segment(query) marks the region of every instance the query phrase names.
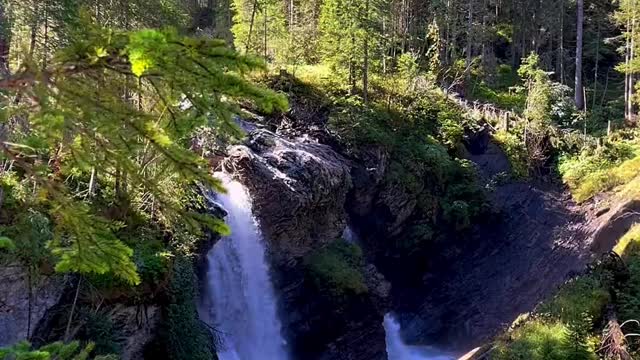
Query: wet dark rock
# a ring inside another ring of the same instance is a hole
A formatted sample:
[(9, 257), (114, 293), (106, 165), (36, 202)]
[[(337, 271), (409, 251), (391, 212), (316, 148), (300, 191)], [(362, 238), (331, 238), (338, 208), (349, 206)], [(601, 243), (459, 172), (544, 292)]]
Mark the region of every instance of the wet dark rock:
[(31, 312), (29, 312), (29, 290), (27, 273), (18, 264), (11, 264), (7, 266), (0, 266), (0, 277), (2, 285), (0, 292), (0, 346), (9, 345), (29, 337), (33, 334), (38, 324), (50, 309), (58, 303), (66, 287), (65, 277), (60, 275), (46, 276), (41, 275), (32, 280), (32, 291)]
[(148, 305), (132, 306), (116, 305), (109, 313), (109, 317), (116, 326), (116, 331), (121, 335), (122, 341), (121, 346), (122, 350), (120, 360), (144, 360), (145, 349), (154, 339), (157, 333), (162, 317), (160, 307), (156, 305)]

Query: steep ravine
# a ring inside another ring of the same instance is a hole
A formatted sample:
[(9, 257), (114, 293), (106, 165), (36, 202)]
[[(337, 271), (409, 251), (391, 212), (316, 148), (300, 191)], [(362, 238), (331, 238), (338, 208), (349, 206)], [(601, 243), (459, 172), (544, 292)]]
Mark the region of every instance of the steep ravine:
[[(400, 189), (387, 187), (382, 181), (390, 158), (382, 149), (372, 148), (357, 154), (341, 154), (341, 149), (305, 136), (288, 136), (253, 127), (244, 143), (230, 148), (226, 156), (213, 162), (217, 170), (224, 169), (247, 188), (252, 198), (253, 213), (258, 221), (266, 249), (265, 263), (269, 264), (279, 326), (291, 359), (386, 360), (389, 335), (382, 324), (386, 314), (392, 311), (395, 316), (393, 337), (409, 348), (433, 345), (447, 352), (463, 353), (488, 340), (511, 322), (521, 313), (530, 311), (570, 276), (583, 270), (596, 253), (606, 252), (637, 217), (628, 214), (639, 206), (634, 203), (613, 204), (608, 212), (597, 212), (592, 205), (577, 206), (558, 186), (517, 181), (492, 182), (496, 174), (509, 171), (508, 161), (498, 147), (489, 141), (480, 147), (471, 146), (468, 158), (478, 166), (482, 181), (493, 184), (489, 196), (496, 215), (491, 222), (475, 225), (471, 239), (447, 242), (430, 256), (429, 271), (419, 274), (406, 274), (388, 265), (383, 245), (392, 237), (402, 233), (415, 205), (414, 199)], [(306, 262), (309, 255), (342, 237), (349, 222), (360, 236), (366, 262), (361, 269), (368, 292), (339, 303), (319, 290), (308, 280)], [(142, 359), (144, 345), (152, 341), (162, 317), (158, 305), (130, 306), (115, 304), (112, 311), (114, 323), (136, 343), (125, 344), (125, 359)], [(56, 308), (68, 306), (70, 299), (57, 293), (37, 299), (37, 307), (32, 323), (41, 339), (47, 339), (50, 319), (56, 320)], [(0, 323), (25, 332), (26, 322), (21, 313), (4, 312), (0, 305)], [(24, 280), (17, 277), (7, 288), (18, 287)], [(22, 301), (14, 306), (25, 311), (25, 298), (16, 298)], [(137, 319), (142, 308), (145, 314), (143, 322)]]
[[(568, 193), (558, 185), (517, 181), (508, 181), (494, 186), (490, 194), (493, 205), (500, 215), (499, 221), (475, 227), (472, 241), (465, 247), (459, 248), (456, 254), (440, 262), (438, 267), (424, 275), (422, 284), (394, 288), (394, 305), (402, 315), (401, 320), (405, 337), (410, 342), (436, 344), (440, 347), (462, 354), (488, 341), (499, 332), (510, 325), (518, 315), (532, 310), (541, 300), (551, 296), (558, 286), (572, 276), (584, 270), (587, 264), (602, 253), (609, 252), (617, 240), (633, 223), (633, 219), (619, 220), (621, 214), (628, 214), (634, 208), (625, 203), (605, 215), (597, 216), (594, 204), (576, 205)], [(497, 145), (490, 143), (467, 157), (477, 165), (483, 180), (488, 181), (501, 172), (510, 172), (508, 161)]]
[[(378, 235), (398, 234), (411, 213), (412, 200), (381, 185), (387, 159), (384, 152), (372, 150), (350, 160), (330, 146), (321, 144), (307, 137), (289, 138), (264, 130), (251, 132), (245, 145), (233, 147), (221, 165), (247, 186), (254, 200), (254, 209), (268, 245), (284, 333), (295, 359), (386, 359), (385, 336), (382, 321), (385, 313), (392, 310), (397, 315), (404, 340), (413, 345), (434, 345), (459, 355), (487, 341), (512, 322), (519, 314), (530, 311), (569, 277), (581, 271), (594, 256), (593, 236), (611, 224), (608, 214), (597, 218), (589, 205), (578, 207), (558, 185), (517, 181), (493, 182), (489, 196), (496, 215), (493, 221), (475, 226), (472, 237), (466, 241), (447, 244), (450, 248), (434, 254), (433, 266), (415, 282), (393, 281), (390, 295), (387, 280), (404, 277), (384, 266), (384, 255), (376, 254), (379, 246), (387, 240)], [(349, 217), (363, 237), (365, 253), (370, 263), (366, 276), (371, 292), (365, 297), (337, 307), (309, 285), (305, 278), (304, 259), (306, 255), (340, 237)], [(469, 159), (477, 165), (482, 181), (489, 183), (498, 173), (510, 171), (507, 159), (495, 144), (488, 142), (479, 147), (470, 147)], [(383, 276), (376, 268), (385, 269)]]

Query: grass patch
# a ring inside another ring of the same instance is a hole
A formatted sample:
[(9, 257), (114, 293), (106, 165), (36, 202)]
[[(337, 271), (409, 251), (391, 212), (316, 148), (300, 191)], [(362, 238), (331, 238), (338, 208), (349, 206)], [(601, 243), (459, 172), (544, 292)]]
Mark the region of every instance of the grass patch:
[[(601, 147), (594, 149), (587, 149), (577, 156), (569, 157), (561, 157), (558, 168), (564, 183), (568, 186), (577, 202), (583, 202), (602, 192), (611, 190), (619, 186), (631, 183), (640, 173), (640, 144), (636, 141), (621, 141), (617, 142), (610, 142)], [(637, 193), (637, 189), (626, 187), (620, 190), (625, 190), (629, 196), (633, 190)]]
[(557, 320), (567, 323), (573, 322), (587, 314), (590, 318), (597, 320), (603, 317), (604, 311), (606, 306), (610, 300), (610, 295), (608, 289), (610, 280), (606, 272), (596, 271), (577, 278), (565, 284), (552, 299), (544, 303), (539, 307), (538, 312)]
[(636, 223), (629, 230), (618, 242), (614, 248), (613, 251), (622, 257), (630, 255), (634, 255), (640, 253), (640, 224)]
[(593, 337), (587, 336), (576, 344), (573, 335), (577, 331), (560, 322), (540, 318), (536, 318), (511, 331), (508, 338), (499, 340), (490, 359), (499, 360), (564, 360), (568, 359), (585, 360), (596, 359), (595, 349), (597, 340)]

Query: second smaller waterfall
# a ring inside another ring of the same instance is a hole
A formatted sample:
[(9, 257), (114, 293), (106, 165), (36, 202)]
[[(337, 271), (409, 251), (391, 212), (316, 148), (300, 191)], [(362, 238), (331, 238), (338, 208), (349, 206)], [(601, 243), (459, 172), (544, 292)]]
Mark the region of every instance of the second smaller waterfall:
[(455, 360), (456, 358), (452, 356), (444, 354), (432, 348), (423, 346), (411, 346), (406, 344), (403, 340), (400, 333), (400, 325), (392, 314), (386, 314), (383, 323), (386, 335), (386, 346), (388, 358), (390, 360)]

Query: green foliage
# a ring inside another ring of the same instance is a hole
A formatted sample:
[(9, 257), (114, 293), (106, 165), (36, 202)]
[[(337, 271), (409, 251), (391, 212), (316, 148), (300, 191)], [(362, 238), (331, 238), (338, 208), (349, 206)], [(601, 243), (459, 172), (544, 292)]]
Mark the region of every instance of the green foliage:
[(636, 254), (630, 257), (627, 262), (629, 273), (629, 279), (617, 289), (617, 296), (616, 309), (621, 320), (638, 319), (640, 318), (640, 256)]
[(164, 308), (165, 318), (161, 331), (162, 343), (166, 346), (168, 358), (172, 360), (207, 360), (216, 359), (213, 347), (213, 339), (211, 334), (204, 324), (199, 320), (195, 302), (198, 297), (196, 278), (191, 260), (184, 257), (177, 257), (174, 262), (171, 280), (168, 291), (168, 301)]
[(496, 345), (496, 349), (491, 358), (495, 360), (564, 360), (564, 354), (562, 350), (566, 328), (564, 325), (556, 322), (547, 322), (537, 319), (527, 323), (513, 331), (510, 335), (512, 341), (499, 341)]
[(586, 314), (582, 314), (580, 317), (575, 319), (568, 323), (567, 327), (566, 336), (564, 347), (565, 353), (565, 359), (570, 360), (577, 360), (598, 359), (589, 341), (589, 334), (593, 326), (592, 320), (590, 316)]
[(529, 170), (527, 150), (525, 145), (519, 137), (513, 133), (504, 131), (499, 131), (494, 134), (494, 139), (504, 152), (510, 162), (512, 175), (516, 178), (521, 179), (529, 177)]
[[(318, 30), (320, 34), (319, 45), (322, 60), (346, 78), (351, 88), (355, 86), (356, 80), (365, 70), (365, 54), (374, 54), (379, 49), (378, 44), (382, 39), (377, 31), (383, 18), (381, 14), (384, 10), (384, 2), (373, 0), (356, 0), (350, 1), (326, 0), (321, 2), (318, 24)], [(366, 57), (372, 62), (373, 55)]]
[(527, 99), (522, 92), (517, 92), (509, 90), (498, 90), (482, 81), (473, 85), (472, 91), (470, 97), (484, 103), (492, 104), (501, 109), (510, 110), (518, 112), (522, 112)]
[(365, 293), (368, 291), (362, 272), (363, 263), (362, 250), (356, 245), (340, 239), (317, 251), (310, 255), (305, 261), (305, 265), (311, 279), (320, 290), (326, 291), (334, 297), (340, 299)]
[(569, 327), (558, 322), (541, 319), (534, 319), (510, 332), (510, 339), (501, 340), (496, 343), (496, 347), (491, 356), (495, 360), (565, 360), (569, 359), (578, 360), (589, 360), (596, 359), (595, 347), (592, 341), (580, 331), (584, 329), (577, 326)]
[(400, 77), (407, 85), (418, 76), (419, 72), (418, 59), (414, 54), (408, 53), (404, 53), (399, 56), (398, 60), (397, 71)]
[(501, 109), (513, 111), (517, 113), (523, 113), (526, 101), (526, 95), (521, 91), (517, 91), (521, 81), (516, 71), (506, 64), (502, 64), (498, 66), (497, 71), (490, 83), (482, 77), (476, 76), (472, 79), (470, 97), (483, 103), (487, 103), (492, 104)]
[(234, 12), (233, 24), (232, 31), (234, 35), (234, 43), (237, 49), (240, 49), (244, 53), (249, 53), (267, 58), (275, 61), (279, 63), (283, 63), (287, 60), (288, 52), (291, 48), (287, 44), (289, 39), (289, 35), (286, 31), (286, 14), (282, 1), (272, 0), (233, 0), (232, 5)]
[(4, 236), (3, 236), (1, 237), (0, 238), (0, 249), (7, 251), (12, 251), (16, 249), (14, 242), (9, 238)]
[(545, 314), (566, 324), (582, 323), (585, 316), (591, 319), (599, 320), (603, 318), (605, 309), (610, 300), (609, 288), (611, 285), (612, 280), (606, 271), (594, 271), (594, 272), (574, 279), (564, 285), (552, 299), (542, 304), (538, 310), (539, 313)]
[(561, 157), (558, 168), (563, 180), (572, 191), (576, 201), (582, 202), (589, 199), (599, 192), (610, 190), (617, 186), (629, 183), (640, 173), (640, 147), (635, 140), (630, 142), (625, 140), (606, 142), (602, 147), (587, 148), (577, 155)]
[[(46, 345), (38, 349), (32, 349), (31, 344), (25, 341), (22, 341), (13, 346), (5, 348), (0, 348), (0, 359), (9, 360), (84, 360), (89, 359), (94, 347), (94, 343), (89, 343), (83, 347), (76, 341), (65, 344), (61, 342), (57, 342)], [(91, 357), (91, 359), (98, 360), (116, 360), (115, 356), (108, 355), (102, 356)]]
[[(132, 217), (148, 218), (173, 231), (180, 229), (198, 235), (204, 226), (220, 232), (226, 230), (220, 220), (189, 211), (185, 205), (186, 189), (197, 183), (221, 191), (218, 181), (210, 176), (207, 162), (191, 151), (189, 142), (195, 131), (205, 125), (212, 127), (222, 141), (240, 137), (241, 133), (230, 117), (240, 102), (250, 101), (263, 111), (286, 108), (287, 104), (284, 97), (255, 85), (244, 78), (249, 71), (263, 68), (263, 63), (255, 58), (239, 55), (220, 41), (185, 37), (170, 29), (160, 30), (118, 31), (97, 26), (86, 16), (75, 18), (74, 26), (66, 36), (66, 43), (49, 62), (45, 70), (26, 63), (12, 78), (25, 84), (18, 89), (10, 86), (0, 96), (0, 101), (5, 107), (3, 122), (11, 125), (17, 115), (29, 125), (12, 129), (3, 148), (3, 160), (12, 164), (15, 172), (2, 175), (2, 187), (11, 193), (7, 198), (16, 205), (27, 201), (41, 206), (53, 223), (53, 235), (48, 247), (57, 260), (57, 271), (103, 274), (109, 272), (132, 284), (140, 283), (131, 248), (115, 235)], [(13, 101), (18, 91), (31, 105), (27, 110)], [(29, 192), (23, 191), (22, 182), (29, 178)]]
[(619, 239), (616, 245), (613, 250), (616, 253), (620, 256), (624, 258), (634, 255), (640, 254), (640, 223), (635, 223), (624, 236)]
[(397, 238), (395, 246), (402, 254), (405, 254), (410, 256), (422, 250), (429, 242), (433, 240), (434, 235), (434, 231), (431, 224), (427, 221), (422, 221), (414, 224), (411, 224), (406, 234)]
[(79, 333), (78, 338), (84, 341), (91, 341), (94, 345), (94, 353), (102, 355), (113, 354), (119, 354), (121, 350), (121, 347), (119, 343), (119, 335), (112, 321), (107, 314), (89, 312), (84, 319), (85, 323)]
[(156, 284), (165, 278), (170, 266), (170, 253), (159, 241), (139, 241), (134, 248), (134, 254), (133, 258), (141, 278), (144, 283)]
[(549, 125), (553, 119), (557, 123), (563, 123), (572, 118), (575, 111), (571, 100), (567, 95), (571, 89), (562, 85), (551, 81), (548, 73), (541, 69), (539, 56), (532, 52), (527, 58), (523, 59), (523, 63), (518, 70), (518, 74), (524, 81), (523, 89), (527, 95), (523, 115), (535, 126), (539, 127)]

